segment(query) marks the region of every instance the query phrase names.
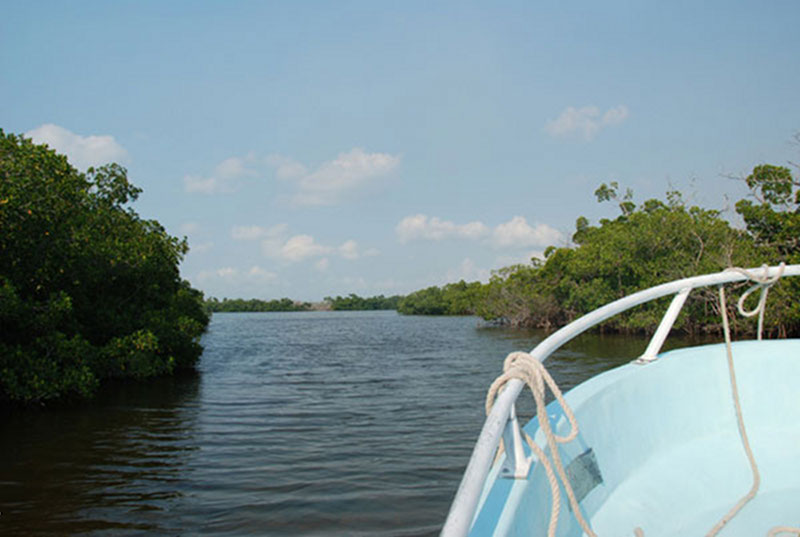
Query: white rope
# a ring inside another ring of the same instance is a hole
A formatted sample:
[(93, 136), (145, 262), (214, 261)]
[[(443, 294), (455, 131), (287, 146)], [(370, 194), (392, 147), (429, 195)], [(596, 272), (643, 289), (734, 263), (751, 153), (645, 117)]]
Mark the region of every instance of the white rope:
[(800, 536), (800, 528), (787, 526), (776, 526), (771, 528), (768, 533), (766, 537), (773, 537), (781, 533), (792, 533)]
[[(755, 496), (760, 485), (760, 475), (756, 461), (751, 449), (742, 414), (732, 353), (732, 348), (724, 287), (720, 285), (719, 289), (720, 305), (723, 323), (726, 348), (727, 361), (732, 394), (737, 420), (738, 428), (743, 447), (747, 456), (753, 476), (753, 483), (748, 493), (737, 502), (706, 535), (706, 537), (713, 537)], [(762, 297), (766, 294), (762, 290)]]
[[(566, 493), (574, 514), (585, 534), (590, 537), (597, 537), (583, 516), (563, 466), (557, 444), (571, 442), (578, 435), (578, 425), (573, 413), (563, 397), (562, 393), (542, 363), (532, 357), (528, 352), (512, 352), (504, 362), (504, 373), (495, 380), (487, 393), (486, 406), (487, 416), (491, 410), (498, 392), (510, 379), (517, 378), (526, 383), (534, 397), (539, 425), (545, 436), (552, 461), (524, 430), (522, 432), (531, 450), (543, 465), (550, 486), (552, 497), (550, 518), (547, 536), (554, 537), (557, 527), (561, 502), (559, 484), (559, 478)], [(558, 436), (552, 430), (546, 410), (545, 399), (545, 385), (547, 385), (564, 411), (571, 428), (567, 436)]]
[[(719, 285), (720, 306), (722, 317), (731, 390), (741, 442), (749, 462), (753, 478), (751, 488), (720, 520), (705, 536), (712, 537), (718, 534), (725, 525), (736, 516), (743, 507), (756, 496), (761, 482), (759, 469), (750, 445), (749, 439), (743, 419), (732, 353), (732, 347), (724, 285)], [(727, 269), (743, 274), (749, 279), (757, 283), (742, 294), (737, 304), (737, 308), (740, 314), (746, 317), (759, 316), (758, 323), (758, 340), (762, 340), (763, 328), (763, 321), (767, 296), (770, 287), (778, 281), (784, 272), (785, 264), (781, 263), (775, 276), (769, 279), (767, 265), (764, 266), (764, 275), (760, 277), (738, 267)], [(772, 537), (780, 533), (794, 533), (800, 536), (800, 528), (785, 526), (776, 526), (769, 530), (766, 537)], [(761, 294), (756, 308), (750, 311), (745, 310), (744, 303), (747, 297), (756, 290), (761, 290)]]
[[(753, 286), (743, 293), (739, 299), (737, 306), (738, 312), (744, 317), (751, 317), (758, 314), (758, 332), (757, 339), (761, 341), (763, 332), (763, 322), (767, 297), (769, 289), (782, 277), (786, 264), (782, 262), (779, 266), (776, 275), (770, 279), (768, 275), (768, 265), (763, 265), (764, 274), (760, 277), (743, 268), (737, 267), (733, 267), (726, 269), (728, 271), (737, 272), (744, 275), (750, 280), (756, 282)], [(748, 311), (745, 309), (744, 304), (748, 296), (757, 290), (761, 290), (761, 293), (758, 304), (755, 309)], [(725, 323), (725, 317), (722, 322)]]

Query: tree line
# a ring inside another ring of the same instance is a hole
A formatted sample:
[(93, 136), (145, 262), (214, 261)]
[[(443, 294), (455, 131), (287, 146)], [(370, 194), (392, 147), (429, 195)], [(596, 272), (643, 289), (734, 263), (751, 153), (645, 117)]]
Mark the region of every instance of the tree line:
[[(607, 303), (642, 289), (676, 279), (723, 270), (732, 266), (750, 267), (771, 264), (800, 262), (800, 183), (787, 166), (759, 165), (744, 180), (751, 194), (734, 205), (745, 225), (744, 229), (735, 228), (717, 211), (688, 205), (677, 190), (668, 192), (665, 200), (651, 199), (637, 205), (630, 190), (621, 193), (618, 183), (603, 184), (594, 192), (599, 202), (616, 202), (620, 215), (592, 226), (584, 216), (577, 219), (571, 246), (546, 248), (543, 259), (533, 258), (530, 264), (519, 264), (495, 271), (487, 284), (462, 282), (415, 291), (401, 300), (398, 311), (410, 314), (475, 314), (489, 321), (521, 327), (557, 328)], [(793, 278), (781, 282), (771, 293), (765, 324), (768, 331), (782, 335), (800, 335), (800, 282)], [(676, 329), (691, 334), (720, 330), (720, 314), (715, 288), (692, 293), (675, 325)], [(669, 298), (640, 306), (603, 324), (601, 330), (629, 332), (649, 332), (655, 329), (668, 303)], [(733, 329), (742, 333), (753, 333), (754, 321), (731, 315), (736, 319)]]
[(227, 298), (220, 300), (214, 297), (207, 298), (204, 304), (206, 309), (209, 313), (220, 312), (290, 312), (320, 310), (335, 311), (394, 310), (398, 309), (398, 304), (403, 297), (399, 295), (389, 296), (380, 295), (368, 297), (362, 297), (351, 292), (348, 296), (325, 297), (322, 303), (312, 303), (293, 300), (289, 298), (266, 300), (257, 299)]
[(383, 295), (379, 295), (371, 297), (361, 297), (351, 292), (348, 296), (325, 297), (325, 301), (333, 311), (376, 310), (396, 310), (402, 297), (398, 295), (387, 297)]
[(204, 304), (205, 308), (209, 313), (220, 312), (282, 312), (307, 311), (312, 309), (312, 304), (305, 302), (300, 302), (287, 298), (269, 300), (232, 298), (224, 298), (220, 300), (215, 297), (211, 297), (206, 299)]

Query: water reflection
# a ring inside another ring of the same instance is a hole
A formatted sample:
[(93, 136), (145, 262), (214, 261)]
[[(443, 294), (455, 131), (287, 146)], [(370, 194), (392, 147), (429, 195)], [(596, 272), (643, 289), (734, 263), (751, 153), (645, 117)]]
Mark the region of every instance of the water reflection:
[(183, 494), (181, 484), (187, 453), (197, 448), (191, 435), (196, 411), (192, 404), (198, 393), (199, 377), (160, 379), (152, 383), (119, 385), (103, 391), (96, 402), (69, 409), (34, 410), (0, 417), (0, 512), (0, 533), (11, 535), (62, 535), (109, 530), (113, 533), (144, 532), (178, 530), (164, 526), (165, 517), (151, 515), (167, 510)]
[[(642, 353), (649, 340), (644, 336), (623, 336), (615, 334), (584, 333), (557, 350), (547, 361), (547, 366), (560, 385), (564, 383), (564, 388), (568, 389), (581, 382), (604, 371), (631, 361)], [(487, 326), (480, 328), (487, 336), (514, 344), (517, 350), (530, 351), (552, 332), (534, 329), (516, 329)]]

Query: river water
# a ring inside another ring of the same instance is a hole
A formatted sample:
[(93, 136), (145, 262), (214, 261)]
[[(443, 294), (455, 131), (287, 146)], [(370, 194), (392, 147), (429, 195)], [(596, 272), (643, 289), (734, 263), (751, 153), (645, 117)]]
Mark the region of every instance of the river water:
[[(394, 312), (307, 312), (215, 314), (203, 341), (205, 348), (197, 375), (120, 385), (104, 390), (95, 401), (64, 409), (33, 410), (0, 417), (0, 535), (234, 535), (417, 536), (438, 534), (482, 423), (485, 392), (511, 350), (530, 350), (543, 337), (542, 333), (482, 326), (476, 318), (399, 316)], [(636, 357), (647, 343), (643, 339), (584, 335), (551, 358), (547, 365), (564, 390), (593, 375)], [(526, 398), (520, 414), (532, 412)]]

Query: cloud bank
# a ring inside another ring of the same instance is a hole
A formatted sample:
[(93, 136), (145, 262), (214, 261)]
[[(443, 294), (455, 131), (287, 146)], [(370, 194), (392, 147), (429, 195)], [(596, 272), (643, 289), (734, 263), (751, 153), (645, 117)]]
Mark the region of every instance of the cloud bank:
[(419, 239), (430, 240), (440, 240), (452, 238), (476, 239), (486, 236), (489, 232), (489, 228), (481, 222), (476, 221), (461, 225), (434, 217), (429, 217), (423, 214), (417, 214), (404, 218), (396, 227), (396, 234), (401, 243)]
[(262, 252), (265, 256), (287, 262), (294, 263), (314, 258), (323, 258), (317, 262), (318, 268), (324, 269), (328, 268), (329, 261), (326, 256), (335, 255), (347, 260), (352, 260), (379, 255), (379, 251), (375, 249), (362, 250), (354, 239), (348, 239), (338, 246), (327, 245), (319, 243), (313, 236), (306, 234), (288, 235), (288, 227), (285, 223), (269, 227), (264, 227), (256, 225), (246, 226), (234, 226), (231, 230), (231, 237), (238, 241), (260, 241)]
[(217, 165), (209, 176), (186, 175), (183, 179), (185, 192), (211, 194), (225, 192), (233, 192), (239, 189), (241, 179), (254, 177), (258, 176), (258, 172), (254, 169), (255, 158), (252, 154), (244, 158), (236, 157), (231, 157), (224, 160)]
[(515, 216), (508, 222), (496, 226), (492, 234), (492, 241), (495, 246), (499, 248), (515, 247), (524, 248), (535, 246), (547, 246), (555, 244), (563, 239), (562, 233), (555, 229), (545, 224), (538, 224), (534, 226), (529, 225), (525, 218), (521, 216)]
[(557, 230), (545, 224), (530, 225), (523, 216), (515, 216), (510, 221), (497, 225), (493, 229), (478, 220), (464, 224), (460, 224), (421, 214), (417, 214), (406, 217), (399, 222), (395, 229), (396, 235), (401, 244), (416, 240), (442, 241), (446, 239), (487, 240), (494, 248), (526, 248), (534, 246), (548, 246), (563, 241), (563, 234)]
[(72, 165), (81, 170), (94, 166), (98, 166), (112, 162), (123, 163), (127, 162), (129, 157), (127, 152), (111, 135), (97, 135), (81, 136), (55, 124), (44, 124), (25, 133), (25, 136), (31, 139), (38, 144), (46, 144), (58, 152), (66, 155)]
[(629, 109), (624, 105), (619, 105), (602, 113), (597, 106), (588, 106), (579, 108), (571, 107), (566, 108), (556, 119), (547, 122), (545, 129), (552, 137), (561, 137), (578, 136), (587, 141), (591, 140), (604, 128), (622, 123), (629, 115)]
[(313, 170), (290, 157), (274, 154), (264, 157), (251, 153), (244, 157), (233, 156), (217, 164), (209, 175), (196, 175), (188, 174), (183, 177), (184, 190), (189, 193), (211, 194), (236, 192), (240, 187), (243, 179), (254, 178), (265, 175), (271, 168), (278, 179), (292, 184), (296, 189), (290, 201), (297, 205), (313, 206), (332, 205), (338, 203), (349, 193), (368, 185), (376, 179), (389, 173), (399, 165), (401, 156), (384, 153), (368, 153), (364, 149), (356, 147), (346, 152), (340, 153), (335, 159), (324, 162)]
[(394, 170), (400, 164), (400, 156), (386, 153), (368, 153), (358, 147), (340, 154), (333, 160), (325, 162), (312, 171), (304, 165), (288, 157), (277, 155), (268, 156), (267, 162), (275, 169), (276, 176), (280, 179), (293, 182), (297, 185), (297, 192), (293, 197), (293, 202), (299, 205), (332, 205), (338, 203), (345, 194), (349, 193)]
[(222, 280), (230, 282), (246, 282), (269, 283), (276, 281), (278, 279), (278, 275), (263, 268), (258, 266), (253, 266), (246, 270), (240, 270), (234, 267), (227, 266), (214, 270), (204, 270), (199, 272), (196, 277), (198, 282), (203, 283), (213, 280)]

